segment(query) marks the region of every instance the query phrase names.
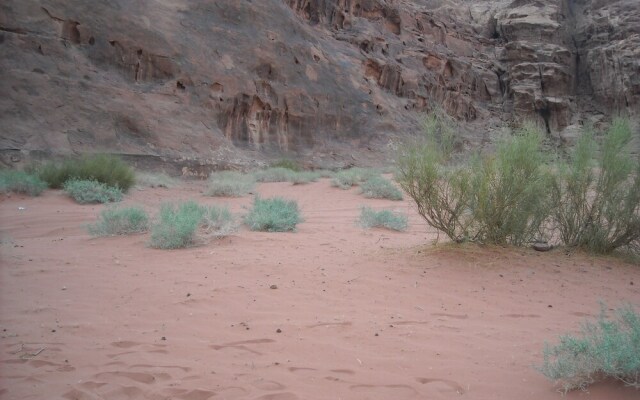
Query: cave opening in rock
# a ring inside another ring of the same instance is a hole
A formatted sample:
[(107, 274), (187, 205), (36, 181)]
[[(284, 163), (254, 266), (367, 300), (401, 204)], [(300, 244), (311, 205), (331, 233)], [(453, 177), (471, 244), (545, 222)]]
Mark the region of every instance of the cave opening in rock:
[(547, 134), (551, 134), (550, 125), (550, 123), (551, 111), (547, 105), (546, 107), (537, 110), (538, 114), (542, 117), (544, 121)]

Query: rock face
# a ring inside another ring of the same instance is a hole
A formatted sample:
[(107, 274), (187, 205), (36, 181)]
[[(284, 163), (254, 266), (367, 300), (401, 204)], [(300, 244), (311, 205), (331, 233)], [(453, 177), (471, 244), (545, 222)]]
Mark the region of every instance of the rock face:
[(468, 146), (488, 140), (493, 125), (523, 118), (537, 119), (555, 137), (589, 119), (598, 121), (614, 113), (639, 114), (640, 104), (640, 5), (637, 0), (472, 0), (201, 0), (158, 2), (63, 0), (7, 0), (0, 5), (0, 157), (5, 164), (31, 156), (103, 151), (122, 154), (140, 162), (177, 162), (196, 174), (231, 164), (249, 165), (281, 154), (295, 155), (312, 165), (375, 164), (400, 134), (418, 131), (420, 116), (438, 105), (469, 127)]

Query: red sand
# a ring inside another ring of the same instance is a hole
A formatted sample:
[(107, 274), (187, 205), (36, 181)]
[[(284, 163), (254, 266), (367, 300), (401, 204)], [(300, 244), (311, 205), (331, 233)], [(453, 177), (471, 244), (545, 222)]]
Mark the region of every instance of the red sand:
[[(584, 318), (598, 313), (600, 300), (614, 307), (626, 302), (640, 305), (640, 268), (613, 259), (567, 254), (560, 250), (548, 253), (498, 248), (428, 246), (435, 236), (413, 210), (410, 203), (363, 199), (355, 189), (348, 191), (331, 188), (327, 179), (310, 185), (262, 184), (258, 191), (265, 196), (276, 194), (297, 200), (305, 219), (296, 233), (255, 233), (243, 228), (235, 235), (200, 247), (170, 251), (147, 248), (148, 235), (91, 239), (82, 224), (94, 222), (103, 206), (78, 205), (58, 191), (48, 191), (40, 198), (4, 197), (0, 202), (1, 239), (0, 394), (1, 399), (312, 399), (561, 399), (556, 387), (531, 366), (540, 363), (544, 341), (556, 341), (559, 334), (577, 329)], [(162, 200), (193, 199), (206, 204), (228, 204), (239, 213), (252, 199), (211, 199), (199, 193), (205, 184), (190, 183), (178, 189), (134, 189), (123, 204), (141, 204), (154, 213)], [(361, 204), (376, 207), (394, 207), (410, 213), (411, 228), (406, 234), (383, 230), (363, 230), (355, 225)], [(640, 392), (612, 381), (566, 395), (568, 399), (639, 399)]]

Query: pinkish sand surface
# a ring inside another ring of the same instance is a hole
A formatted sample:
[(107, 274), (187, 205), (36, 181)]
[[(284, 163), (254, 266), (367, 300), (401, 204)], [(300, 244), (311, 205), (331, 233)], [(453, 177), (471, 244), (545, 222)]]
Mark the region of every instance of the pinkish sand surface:
[[(598, 313), (600, 300), (615, 308), (624, 303), (640, 304), (640, 268), (615, 259), (554, 251), (542, 254), (526, 249), (468, 246), (430, 245), (437, 235), (419, 217), (409, 202), (364, 199), (356, 189), (345, 191), (330, 187), (328, 179), (300, 187), (286, 183), (261, 184), (257, 190), (262, 196), (278, 195), (297, 200), (305, 220), (295, 233), (259, 233), (243, 227), (234, 235), (196, 247), (171, 251), (148, 248), (149, 234), (124, 237), (90, 238), (84, 225), (95, 221), (103, 205), (77, 205), (60, 191), (48, 191), (41, 197), (4, 196), (0, 201), (0, 399), (259, 399), (268, 400), (323, 399), (562, 399), (557, 387), (535, 370), (545, 342), (554, 342), (561, 333), (577, 330), (582, 320)], [(154, 214), (162, 201), (194, 199), (202, 204), (226, 204), (241, 215), (251, 203), (251, 196), (235, 199), (203, 197), (204, 182), (187, 182), (174, 189), (132, 189), (122, 204), (140, 204)], [(409, 214), (410, 229), (403, 233), (379, 229), (363, 230), (355, 224), (362, 205), (400, 210)], [(567, 395), (567, 399), (639, 399), (640, 391), (607, 381)]]

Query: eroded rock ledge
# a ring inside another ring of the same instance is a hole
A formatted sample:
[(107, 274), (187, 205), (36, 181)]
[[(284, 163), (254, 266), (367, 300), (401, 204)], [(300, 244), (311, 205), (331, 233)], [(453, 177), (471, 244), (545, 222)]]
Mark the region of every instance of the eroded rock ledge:
[(417, 131), (420, 116), (437, 105), (468, 125), (465, 143), (472, 147), (490, 139), (493, 126), (524, 118), (539, 120), (552, 136), (561, 138), (586, 121), (599, 122), (616, 113), (638, 114), (640, 109), (640, 6), (636, 0), (526, 0), (506, 1), (422, 0), (268, 0), (262, 1), (212, 0), (160, 3), (119, 1), (93, 2), (82, 0), (10, 0), (0, 5), (0, 123), (0, 151), (20, 160), (39, 152), (58, 154), (103, 151), (167, 160), (198, 160), (205, 165), (251, 164), (285, 153), (297, 155), (310, 164), (324, 165), (365, 164), (378, 162), (399, 135)]

